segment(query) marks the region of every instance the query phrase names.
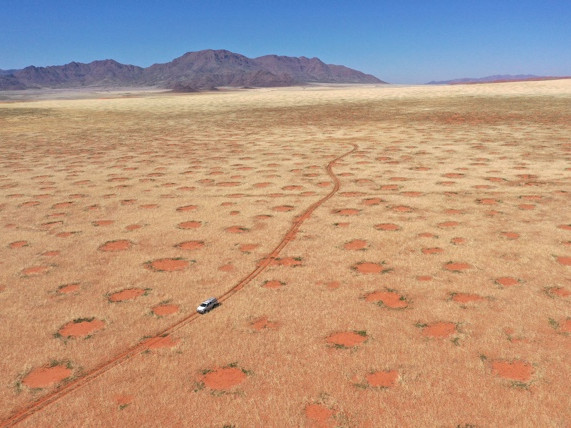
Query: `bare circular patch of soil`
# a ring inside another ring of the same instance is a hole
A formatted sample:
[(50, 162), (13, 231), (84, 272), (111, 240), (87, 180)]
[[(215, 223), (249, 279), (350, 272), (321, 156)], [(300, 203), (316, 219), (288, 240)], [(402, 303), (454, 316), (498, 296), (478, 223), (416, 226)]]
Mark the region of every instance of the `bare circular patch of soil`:
[(416, 279), (423, 282), (430, 281), (434, 278), (433, 277), (429, 275), (419, 275), (421, 276), (417, 276)]
[(395, 224), (391, 223), (381, 223), (383, 224), (378, 224), (373, 227), (378, 230), (389, 231), (397, 231), (401, 229), (401, 227)]
[(532, 365), (524, 361), (516, 360), (512, 361), (496, 361), (492, 362), (492, 370), (494, 374), (500, 377), (507, 379), (523, 382), (529, 381), (534, 372)]
[(553, 295), (564, 298), (571, 296), (571, 291), (568, 290), (562, 287), (552, 287), (548, 289), (548, 292)]
[(272, 261), (272, 264), (275, 265), (290, 267), (300, 266), (303, 264), (302, 263), (301, 259), (293, 257), (284, 257), (282, 258), (277, 258)]
[(185, 269), (189, 266), (189, 262), (187, 260), (180, 258), (162, 258), (146, 263), (145, 266), (150, 269), (154, 271), (164, 272), (168, 272), (181, 271)]
[(111, 252), (124, 251), (128, 249), (132, 246), (132, 242), (128, 240), (114, 240), (112, 241), (108, 241), (103, 244), (98, 248), (100, 251)]
[(444, 252), (444, 249), (437, 247), (433, 247), (431, 248), (425, 248), (421, 249), (421, 252), (424, 254), (430, 255), (435, 254), (439, 254)]
[(49, 266), (35, 266), (27, 268), (26, 268), (21, 271), (21, 274), (26, 277), (43, 275), (44, 274), (48, 273), (51, 267)]
[(58, 293), (63, 294), (69, 294), (77, 291), (81, 288), (79, 283), (70, 283), (72, 284), (67, 284), (63, 285), (58, 288)]
[(243, 244), (239, 246), (240, 251), (247, 253), (250, 252), (254, 250), (260, 246), (259, 244)]
[(362, 343), (367, 340), (367, 336), (350, 331), (351, 332), (343, 332), (335, 333), (326, 338), (327, 342), (331, 344), (349, 348), (356, 346)]
[(394, 370), (388, 371), (380, 371), (372, 373), (367, 374), (366, 379), (369, 385), (373, 387), (389, 388), (395, 386), (399, 375), (398, 371)]
[(41, 254), (42, 256), (49, 257), (55, 257), (60, 255), (60, 251), (54, 250), (50, 250), (52, 251), (47, 251)]
[(334, 211), (334, 212), (332, 213), (341, 215), (346, 216), (358, 215), (360, 212), (360, 210), (352, 208), (345, 208), (343, 209), (339, 209)]
[(136, 288), (130, 288), (113, 293), (108, 296), (108, 300), (111, 302), (119, 302), (134, 299), (146, 293), (146, 289)]
[(481, 301), (486, 300), (481, 296), (476, 294), (462, 293), (454, 293), (452, 296), (452, 300), (459, 303), (465, 303)]
[(320, 404), (310, 404), (305, 407), (305, 417), (315, 424), (320, 427), (325, 427), (334, 426), (332, 418), (334, 414), (333, 410), (330, 409)]
[(280, 288), (285, 285), (285, 283), (281, 281), (277, 280), (267, 280), (269, 281), (265, 281), (262, 286), (265, 288), (272, 289), (276, 289)]
[(225, 368), (219, 368), (204, 375), (203, 380), (204, 383), (208, 388), (216, 390), (225, 390), (233, 387), (243, 382), (247, 376), (241, 369), (234, 367), (227, 367)]
[(361, 250), (366, 248), (368, 244), (367, 241), (360, 239), (355, 239), (351, 241), (344, 244), (344, 248), (347, 250)]
[(155, 315), (160, 316), (165, 316), (174, 314), (178, 312), (179, 310), (179, 306), (175, 304), (162, 304), (152, 307), (152, 311)]
[(450, 262), (444, 265), (444, 269), (454, 272), (459, 272), (467, 270), (473, 268), (470, 264), (462, 262)]
[(177, 247), (184, 250), (196, 250), (204, 247), (205, 245), (204, 241), (187, 241), (177, 244), (176, 247)]
[(72, 373), (72, 370), (64, 365), (57, 365), (50, 367), (42, 367), (34, 369), (23, 378), (22, 383), (23, 384), (31, 388), (44, 388), (54, 384), (56, 384), (70, 377)]
[(559, 264), (566, 266), (571, 266), (571, 256), (560, 256), (556, 259)]
[(413, 208), (409, 206), (399, 205), (400, 206), (396, 206), (392, 207), (392, 210), (396, 212), (403, 213), (409, 213), (414, 211), (414, 209)]
[(294, 208), (293, 206), (289, 205), (283, 205), (279, 206), (276, 206), (272, 208), (273, 211), (280, 212), (288, 212), (293, 210)]
[(502, 286), (507, 287), (516, 285), (520, 283), (520, 282), (517, 278), (509, 277), (500, 277), (495, 280), (496, 283)]
[(382, 302), (383, 306), (393, 309), (400, 309), (405, 308), (409, 305), (406, 300), (403, 296), (396, 292), (392, 291), (377, 291), (366, 295), (365, 300), (368, 302)]
[(448, 221), (439, 223), (438, 224), (437, 226), (441, 228), (450, 228), (458, 226), (461, 223), (454, 221)]
[(422, 332), (424, 336), (435, 338), (444, 338), (449, 336), (456, 332), (456, 324), (449, 322), (437, 322), (427, 325), (429, 326), (424, 327)]
[(229, 233), (233, 233), (238, 234), (243, 233), (248, 231), (248, 228), (241, 226), (232, 226), (225, 229), (225, 231)]
[(58, 333), (62, 336), (68, 338), (79, 338), (89, 336), (95, 332), (103, 329), (105, 325), (104, 321), (97, 319), (91, 318), (86, 319), (77, 319), (72, 321), (68, 323), (58, 330)]
[(193, 211), (197, 209), (197, 206), (195, 205), (185, 205), (187, 206), (182, 206), (177, 208), (176, 211), (180, 212), (184, 212)]
[(30, 245), (28, 241), (17, 241), (10, 243), (8, 246), (9, 248), (14, 249), (25, 247), (29, 246)]
[(99, 220), (91, 222), (93, 223), (91, 224), (96, 227), (108, 226), (114, 223), (114, 220)]
[(383, 264), (374, 263), (370, 262), (363, 262), (355, 265), (354, 268), (357, 272), (365, 274), (370, 274), (381, 273), (385, 271), (387, 271), (386, 270), (383, 265)]
[(383, 203), (383, 199), (379, 198), (367, 198), (362, 201), (363, 206), (364, 205), (370, 206), (379, 205), (382, 201)]

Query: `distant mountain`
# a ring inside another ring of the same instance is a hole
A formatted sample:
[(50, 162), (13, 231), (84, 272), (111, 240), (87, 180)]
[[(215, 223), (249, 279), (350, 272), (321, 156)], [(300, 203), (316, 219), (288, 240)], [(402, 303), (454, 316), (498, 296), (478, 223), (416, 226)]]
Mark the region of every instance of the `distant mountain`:
[(167, 63), (152, 65), (146, 68), (121, 64), (113, 60), (94, 61), (87, 64), (75, 62), (60, 66), (37, 67), (30, 66), (20, 70), (1, 70), (0, 75), (0, 90), (35, 88), (73, 88), (89, 86), (121, 87), (136, 87), (153, 86), (185, 92), (208, 89), (224, 86), (235, 87), (263, 87), (286, 86), (310, 83), (386, 83), (371, 75), (339, 65), (327, 65), (317, 58), (293, 57), (270, 55), (253, 59), (225, 50), (204, 50), (196, 52), (189, 52)]
[(521, 81), (530, 81), (547, 80), (564, 79), (569, 77), (538, 76), (535, 75), (493, 75), (480, 78), (462, 78), (444, 81), (431, 81), (426, 84), (433, 85), (446, 85), (463, 84), (486, 83), (514, 82)]

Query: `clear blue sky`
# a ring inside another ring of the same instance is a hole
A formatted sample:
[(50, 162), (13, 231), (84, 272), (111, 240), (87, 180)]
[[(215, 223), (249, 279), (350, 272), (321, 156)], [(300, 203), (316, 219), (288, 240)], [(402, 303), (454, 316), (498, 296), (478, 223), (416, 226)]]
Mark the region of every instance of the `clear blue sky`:
[(111, 58), (123, 63), (145, 66), (158, 62), (167, 62), (187, 52), (210, 48), (225, 49), (252, 57), (273, 53), (280, 55), (318, 57), (327, 63), (342, 64), (367, 72), (392, 83), (417, 83), (461, 77), (478, 77), (495, 74), (571, 75), (571, 0), (370, 0), (335, 1), (260, 0), (256, 1), (232, 0), (171, 1), (167, 0), (0, 0), (0, 68), (5, 69), (64, 64), (73, 61), (83, 62)]

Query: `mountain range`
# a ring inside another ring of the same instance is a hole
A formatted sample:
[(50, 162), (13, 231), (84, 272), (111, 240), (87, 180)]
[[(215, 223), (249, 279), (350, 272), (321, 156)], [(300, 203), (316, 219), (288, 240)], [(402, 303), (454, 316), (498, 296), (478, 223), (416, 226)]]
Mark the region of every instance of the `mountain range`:
[(493, 75), (480, 78), (460, 78), (451, 80), (441, 81), (433, 81), (426, 83), (429, 85), (446, 85), (461, 84), (484, 83), (516, 82), (519, 81), (530, 81), (545, 80), (564, 79), (569, 77), (538, 76), (534, 75), (511, 75)]
[(386, 83), (371, 75), (340, 65), (325, 64), (319, 58), (293, 57), (270, 55), (255, 58), (248, 58), (242, 55), (225, 50), (204, 50), (195, 52), (189, 52), (167, 63), (155, 64), (145, 68), (132, 65), (126, 65), (110, 59), (93, 61), (89, 63), (72, 62), (64, 65), (43, 67), (30, 66), (19, 70), (0, 70), (0, 90), (17, 90), (37, 88), (121, 87), (156, 87), (185, 92), (213, 89), (217, 87), (265, 87), (288, 86), (315, 83), (364, 83), (373, 84)]

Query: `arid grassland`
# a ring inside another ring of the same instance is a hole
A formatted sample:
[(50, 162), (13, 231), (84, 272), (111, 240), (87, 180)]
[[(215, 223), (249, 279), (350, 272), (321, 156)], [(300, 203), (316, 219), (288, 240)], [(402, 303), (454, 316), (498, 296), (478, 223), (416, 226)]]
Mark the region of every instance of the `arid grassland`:
[[(267, 89), (179, 95), (152, 92), (129, 97), (2, 102), (0, 110), (0, 426), (189, 426), (284, 427), (288, 426), (399, 427), (539, 426), (567, 427), (571, 421), (571, 163), (571, 80), (433, 87), (356, 86)], [(221, 297), (222, 305), (206, 315), (196, 316), (196, 305), (209, 296)]]

